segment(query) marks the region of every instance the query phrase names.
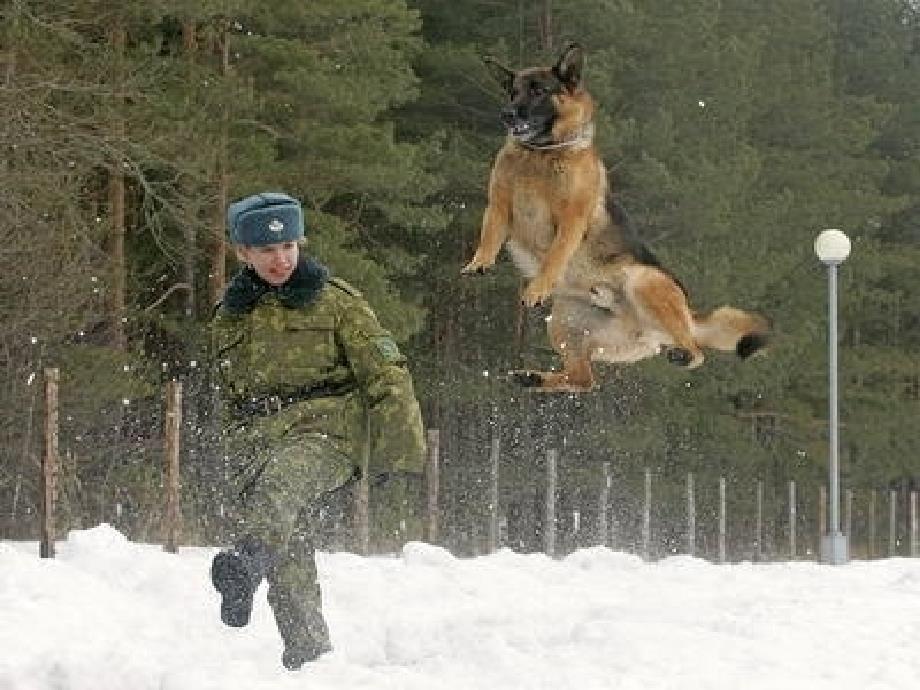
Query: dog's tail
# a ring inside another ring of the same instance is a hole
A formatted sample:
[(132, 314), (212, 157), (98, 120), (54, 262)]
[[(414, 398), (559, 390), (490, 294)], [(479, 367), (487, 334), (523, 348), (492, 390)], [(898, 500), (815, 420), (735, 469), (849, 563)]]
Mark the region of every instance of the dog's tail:
[(705, 315), (694, 314), (693, 337), (700, 346), (725, 351), (734, 351), (740, 358), (746, 358), (762, 350), (768, 345), (770, 329), (769, 324), (764, 317), (729, 306), (722, 306)]

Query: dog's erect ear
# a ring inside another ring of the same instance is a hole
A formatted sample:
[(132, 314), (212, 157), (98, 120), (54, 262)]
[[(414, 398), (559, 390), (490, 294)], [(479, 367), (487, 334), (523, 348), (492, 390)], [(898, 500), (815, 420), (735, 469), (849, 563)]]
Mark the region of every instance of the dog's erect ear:
[(512, 88), (515, 72), (503, 65), (494, 58), (490, 56), (484, 56), (483, 61), (490, 73), (501, 86), (504, 91), (510, 92)]
[(582, 77), (582, 70), (584, 63), (584, 55), (582, 47), (578, 44), (573, 42), (568, 45), (552, 69), (554, 74), (568, 89), (573, 90), (580, 85)]

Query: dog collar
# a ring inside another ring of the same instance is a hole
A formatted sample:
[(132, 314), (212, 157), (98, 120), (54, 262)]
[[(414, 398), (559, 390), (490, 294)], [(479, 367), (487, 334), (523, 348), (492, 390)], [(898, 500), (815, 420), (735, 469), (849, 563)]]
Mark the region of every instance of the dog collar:
[(594, 122), (589, 122), (581, 127), (577, 134), (572, 138), (559, 142), (555, 142), (544, 144), (535, 144), (517, 141), (519, 145), (532, 150), (553, 150), (567, 148), (578, 150), (584, 149), (592, 144), (594, 133)]

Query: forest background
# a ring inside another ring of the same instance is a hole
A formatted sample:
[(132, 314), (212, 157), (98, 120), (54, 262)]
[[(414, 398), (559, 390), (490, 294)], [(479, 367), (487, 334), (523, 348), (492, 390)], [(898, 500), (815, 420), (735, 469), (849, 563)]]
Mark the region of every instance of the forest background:
[[(636, 543), (645, 466), (656, 476), (656, 552), (667, 553), (681, 539), (686, 473), (695, 474), (704, 543), (713, 530), (718, 477), (728, 478), (730, 514), (750, 516), (755, 481), (764, 481), (770, 523), (779, 531), (787, 481), (799, 482), (802, 520), (815, 521), (817, 490), (827, 473), (827, 283), (812, 242), (824, 227), (842, 228), (854, 243), (840, 274), (842, 470), (844, 486), (855, 491), (920, 489), (920, 363), (920, 7), (910, 0), (275, 0), (69, 0), (3, 0), (0, 22), (0, 538), (36, 536), (44, 366), (61, 370), (61, 507), (65, 527), (109, 521), (136, 538), (154, 538), (161, 509), (163, 382), (184, 381), (183, 474), (185, 530), (201, 542), (220, 538), (212, 498), (220, 463), (214, 449), (215, 405), (206, 385), (206, 323), (233, 263), (223, 244), (225, 206), (233, 198), (264, 189), (286, 190), (306, 203), (310, 249), (363, 292), (408, 353), (427, 427), (440, 429), (442, 464), (442, 542), (460, 554), (478, 551), (487, 518), (490, 438), (502, 441), (501, 501), (506, 545), (539, 550), (545, 449), (560, 450), (559, 521), (564, 549), (588, 539), (578, 528), (592, 522), (605, 461), (612, 467), (611, 505), (622, 548)], [(506, 259), (486, 278), (459, 277), (477, 241), (489, 166), (504, 136), (497, 115), (503, 95), (480, 61), (487, 53), (514, 67), (550, 63), (570, 39), (586, 49), (585, 81), (599, 103), (598, 144), (618, 195), (646, 243), (682, 279), (699, 308), (729, 303), (766, 313), (777, 332), (769, 355), (744, 362), (718, 353), (691, 373), (654, 358), (628, 367), (605, 367), (596, 393), (551, 397), (522, 393), (502, 373), (552, 362), (543, 327), (544, 312), (519, 306), (520, 278)]]

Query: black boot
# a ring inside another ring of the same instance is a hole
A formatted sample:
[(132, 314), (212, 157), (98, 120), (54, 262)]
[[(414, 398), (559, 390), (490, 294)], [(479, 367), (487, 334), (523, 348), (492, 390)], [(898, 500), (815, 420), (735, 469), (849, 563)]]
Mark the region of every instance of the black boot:
[(251, 616), (254, 594), (268, 567), (268, 553), (260, 543), (251, 539), (243, 541), (233, 549), (218, 553), (212, 561), (211, 576), (213, 586), (222, 595), (221, 608), (221, 619), (224, 624), (233, 627), (242, 627), (248, 624)]
[(312, 611), (305, 614), (292, 616), (298, 621), (290, 620), (291, 627), (297, 627), (297, 632), (292, 635), (290, 629), (287, 635), (282, 634), (285, 646), (282, 656), (282, 662), (287, 670), (299, 670), (305, 663), (313, 661), (323, 654), (332, 650), (328, 628), (320, 611)]
[(272, 583), (268, 595), (269, 602), (274, 612), (277, 626), (284, 645), (282, 664), (289, 670), (296, 670), (308, 662), (313, 661), (323, 654), (332, 650), (328, 627), (322, 614), (319, 588), (316, 584), (314, 594), (308, 599), (291, 595), (283, 586)]

